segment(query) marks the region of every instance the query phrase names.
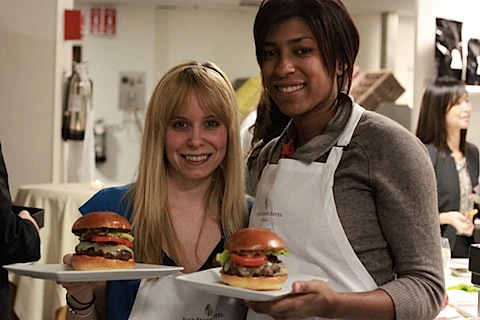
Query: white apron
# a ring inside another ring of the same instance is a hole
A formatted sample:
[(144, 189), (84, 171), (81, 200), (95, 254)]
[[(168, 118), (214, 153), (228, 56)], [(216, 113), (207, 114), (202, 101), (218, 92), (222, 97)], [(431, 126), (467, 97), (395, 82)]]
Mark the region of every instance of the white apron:
[(147, 280), (142, 280), (130, 315), (129, 320), (207, 320), (211, 319), (238, 320), (244, 319), (245, 313), (245, 308), (242, 302), (232, 298), (222, 297), (204, 292), (193, 288), (189, 285), (174, 278), (180, 274), (155, 279)]
[[(356, 255), (347, 238), (337, 214), (333, 191), (334, 174), (342, 156), (343, 151), (342, 146), (348, 145), (359, 120), (364, 110), (361, 106), (355, 104), (349, 121), (336, 146), (332, 148), (326, 163), (315, 162), (308, 164), (292, 159), (280, 159), (278, 164), (268, 164), (264, 169), (258, 186), (254, 204), (250, 217), (249, 227), (264, 227), (270, 229), (280, 235), (285, 242), (290, 253), (288, 257), (282, 256), (281, 260), (285, 263), (290, 273), (296, 273), (307, 274), (327, 278), (329, 286), (338, 291), (351, 292), (370, 291), (377, 287), (375, 282)], [(272, 319), (264, 315), (260, 315), (250, 310), (247, 319)]]

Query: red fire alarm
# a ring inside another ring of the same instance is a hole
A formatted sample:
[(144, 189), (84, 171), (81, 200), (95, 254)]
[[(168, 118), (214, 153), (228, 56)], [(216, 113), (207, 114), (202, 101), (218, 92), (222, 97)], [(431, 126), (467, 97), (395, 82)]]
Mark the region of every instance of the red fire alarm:
[(82, 40), (82, 35), (81, 31), (82, 27), (82, 14), (81, 10), (64, 10), (64, 40)]
[(90, 9), (90, 34), (95, 34), (93, 35), (101, 34), (103, 33), (102, 22), (102, 8), (98, 7), (95, 7)]
[(115, 35), (116, 31), (116, 9), (114, 8), (105, 8), (104, 11), (104, 34), (109, 35)]
[(115, 8), (94, 7), (90, 9), (90, 34), (95, 35), (115, 35), (116, 33), (117, 12)]

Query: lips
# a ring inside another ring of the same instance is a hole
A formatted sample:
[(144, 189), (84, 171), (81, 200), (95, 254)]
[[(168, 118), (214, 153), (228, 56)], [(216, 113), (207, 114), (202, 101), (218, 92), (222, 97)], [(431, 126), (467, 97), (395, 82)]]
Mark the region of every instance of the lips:
[(299, 84), (299, 85), (281, 86), (275, 86), (280, 92), (285, 93), (293, 93), (298, 91), (304, 88), (305, 86), (305, 84)]
[(200, 162), (206, 160), (208, 157), (208, 155), (200, 155), (196, 156), (190, 155), (185, 155), (183, 156), (186, 160), (194, 162)]

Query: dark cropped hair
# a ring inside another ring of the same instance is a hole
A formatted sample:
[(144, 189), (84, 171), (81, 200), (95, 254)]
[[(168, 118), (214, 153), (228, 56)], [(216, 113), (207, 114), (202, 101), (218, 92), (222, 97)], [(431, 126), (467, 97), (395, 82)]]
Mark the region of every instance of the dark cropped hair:
[[(419, 139), (425, 144), (433, 143), (440, 155), (444, 155), (448, 152), (447, 137), (446, 114), (452, 106), (458, 103), (466, 93), (465, 83), (455, 78), (443, 76), (430, 83), (424, 93), (422, 100), (416, 134)], [(461, 133), (460, 150), (465, 153), (466, 136), (467, 130), (462, 128)]]
[(264, 0), (260, 6), (255, 19), (254, 26), (254, 38), (256, 50), (256, 56), (258, 64), (262, 69), (263, 57), (263, 45), (267, 33), (275, 23), (294, 17), (299, 17), (305, 20), (311, 29), (314, 35), (326, 68), (328, 73), (333, 79), (336, 74), (337, 63), (340, 63), (344, 68), (342, 75), (338, 78), (338, 92), (344, 91), (348, 93), (351, 86), (353, 70), (355, 61), (359, 48), (359, 33), (353, 21), (343, 3), (339, 0)]

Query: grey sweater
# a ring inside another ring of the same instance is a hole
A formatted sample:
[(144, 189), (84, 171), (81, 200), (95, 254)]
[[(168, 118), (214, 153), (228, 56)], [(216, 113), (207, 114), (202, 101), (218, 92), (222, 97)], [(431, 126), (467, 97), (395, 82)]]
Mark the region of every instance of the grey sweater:
[[(437, 198), (435, 174), (427, 151), (422, 143), (406, 129), (390, 119), (371, 111), (365, 111), (356, 128), (350, 143), (344, 150), (343, 156), (334, 175), (334, 196), (340, 221), (353, 248), (359, 258), (379, 287), (390, 295), (395, 305), (396, 319), (434, 319), (441, 309), (444, 299), (445, 289), (440, 244), (440, 233), (437, 208)], [(329, 151), (336, 143), (352, 111), (352, 101), (343, 97), (334, 117), (329, 122), (324, 133), (316, 137), (295, 151), (293, 158), (304, 162), (325, 161)], [(295, 125), (290, 123), (282, 135), (264, 146), (260, 143), (255, 147), (248, 160), (247, 187), (249, 193), (254, 196), (261, 172), (267, 163), (278, 163), (282, 146), (295, 132)], [(300, 233), (300, 230), (292, 230), (292, 233)]]

